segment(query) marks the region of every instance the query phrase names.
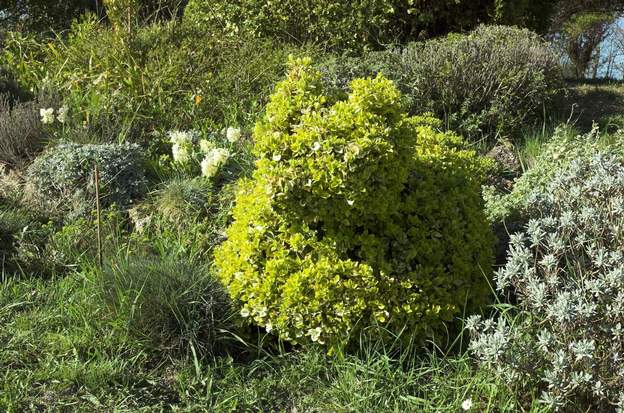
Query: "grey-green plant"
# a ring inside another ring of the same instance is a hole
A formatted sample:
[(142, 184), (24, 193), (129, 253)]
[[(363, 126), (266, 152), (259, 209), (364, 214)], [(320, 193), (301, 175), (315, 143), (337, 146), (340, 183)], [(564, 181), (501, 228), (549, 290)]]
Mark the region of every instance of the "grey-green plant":
[(421, 42), (410, 43), (403, 47), (394, 47), (382, 52), (367, 53), (362, 57), (341, 57), (329, 59), (322, 67), (327, 83), (342, 89), (346, 87), (350, 79), (382, 73), (394, 81), (408, 99), (411, 113), (431, 112), (445, 121), (446, 126), (474, 139), (489, 138), (514, 135), (522, 127), (540, 117), (545, 108), (561, 86), (561, 72), (555, 55), (538, 35), (526, 29), (503, 26), (480, 26), (468, 34), (452, 34), (442, 38)]
[(146, 181), (144, 176), (141, 151), (138, 145), (130, 144), (60, 144), (49, 149), (36, 159), (28, 168), (25, 175), (27, 192), (27, 198), (35, 205), (70, 216), (84, 215), (95, 208), (95, 189), (94, 171), (97, 164), (99, 175), (100, 205), (104, 208), (114, 205), (122, 209), (129, 207), (133, 202), (144, 194), (146, 187)]
[(484, 187), (484, 196), (486, 203), (486, 214), (491, 221), (500, 222), (509, 219), (527, 219), (530, 194), (536, 189), (545, 190), (550, 181), (559, 173), (564, 170), (576, 159), (587, 159), (592, 157), (602, 149), (608, 146), (613, 155), (624, 159), (624, 133), (620, 132), (610, 135), (601, 134), (597, 127), (585, 134), (579, 134), (564, 125), (556, 129), (551, 139), (540, 148), (534, 159), (526, 160), (526, 170), (523, 175), (515, 179), (511, 192), (502, 192), (491, 186)]
[(621, 159), (607, 150), (572, 161), (568, 167), (555, 173), (545, 187), (534, 189), (526, 201), (531, 218), (523, 231), (512, 236), (506, 265), (496, 273), (496, 288), (502, 295), (513, 294), (518, 302), (514, 317), (505, 312), (483, 321), (476, 317), (468, 320), (468, 327), (474, 335), (471, 348), (476, 358), (502, 376), (509, 383), (526, 389), (537, 388), (541, 390), (541, 401), (557, 411), (573, 407), (585, 411), (610, 411), (624, 408), (624, 370), (621, 359), (624, 349), (624, 181), (624, 165)]

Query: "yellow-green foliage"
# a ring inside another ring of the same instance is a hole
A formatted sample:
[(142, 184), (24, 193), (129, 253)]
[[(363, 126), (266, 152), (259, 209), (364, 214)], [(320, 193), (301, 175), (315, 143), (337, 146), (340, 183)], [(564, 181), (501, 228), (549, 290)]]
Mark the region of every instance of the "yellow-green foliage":
[(429, 117), (407, 117), (397, 88), (381, 75), (374, 79), (359, 79), (352, 82), (348, 99), (334, 102), (324, 94), (319, 73), (310, 67), (310, 59), (294, 60), (286, 80), (279, 83), (255, 132), (257, 167), (252, 178), (241, 184), (227, 241), (216, 251), (216, 262), (220, 276), (231, 296), (243, 306), (241, 314), (294, 343), (318, 341), (336, 350), (362, 328), (377, 323), (396, 333), (405, 327), (420, 338), (429, 337), (464, 309), (466, 302), (470, 309), (483, 303), (488, 291), (486, 280), (491, 264), (492, 236), (483, 214), (480, 186), (485, 164), (471, 151), (462, 149), (462, 140), (454, 134), (437, 132), (439, 121)]

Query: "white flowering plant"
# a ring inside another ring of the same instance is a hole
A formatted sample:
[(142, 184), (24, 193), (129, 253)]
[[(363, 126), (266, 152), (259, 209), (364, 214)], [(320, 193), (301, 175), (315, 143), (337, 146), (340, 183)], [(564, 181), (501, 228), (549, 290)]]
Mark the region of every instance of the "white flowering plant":
[(65, 105), (57, 109), (52, 107), (46, 108), (40, 108), (39, 113), (40, 115), (41, 123), (45, 125), (49, 125), (53, 124), (57, 121), (62, 124), (66, 124), (68, 122), (69, 108), (67, 105)]
[(527, 208), (532, 217), (522, 232), (512, 236), (506, 266), (496, 273), (496, 283), (498, 291), (516, 296), (518, 313), (512, 318), (501, 312), (497, 318), (482, 320), (477, 317), (469, 318), (467, 325), (473, 336), (471, 347), (473, 354), (484, 364), (491, 367), (511, 384), (541, 388), (541, 401), (556, 411), (574, 407), (586, 411), (611, 411), (624, 409), (624, 369), (621, 358), (624, 353), (624, 163), (612, 153), (598, 152), (592, 157), (586, 157), (573, 161), (568, 168), (554, 175), (548, 185), (531, 193), (527, 200)]
[(172, 161), (174, 166), (192, 175), (200, 175), (208, 179), (213, 179), (218, 175), (236, 150), (238, 145), (242, 138), (242, 133), (240, 129), (232, 127), (223, 130), (219, 133), (211, 132), (204, 136), (199, 131), (182, 131), (176, 130), (168, 132), (167, 136), (171, 145)]

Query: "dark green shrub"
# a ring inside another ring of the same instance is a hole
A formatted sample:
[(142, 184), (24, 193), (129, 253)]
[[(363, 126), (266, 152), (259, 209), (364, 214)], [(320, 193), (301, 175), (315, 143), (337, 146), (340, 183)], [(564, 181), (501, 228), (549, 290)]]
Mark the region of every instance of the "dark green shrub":
[(54, 30), (63, 30), (68, 29), (73, 19), (77, 18), (83, 13), (87, 11), (95, 11), (98, 3), (90, 0), (67, 0), (58, 2), (45, 0), (3, 0), (0, 16), (0, 32), (3, 30), (18, 30), (42, 32), (48, 32)]
[[(261, 110), (273, 86), (284, 74), (284, 62), (289, 54), (298, 53), (299, 48), (270, 40), (225, 36), (204, 25), (174, 21), (143, 26), (129, 33), (114, 30), (90, 18), (74, 25), (66, 37), (57, 37), (48, 47), (23, 36), (12, 35), (8, 40), (3, 55), (8, 67), (27, 87), (40, 87), (44, 82), (51, 83), (64, 93), (64, 101), (80, 123), (84, 122), (94, 130), (101, 128), (104, 142), (123, 140), (144, 143), (153, 142), (156, 131), (162, 133), (171, 130), (210, 129), (214, 126), (249, 125)], [(117, 125), (117, 129), (111, 132), (110, 123)]]
[[(9, 72), (9, 71), (1, 67), (0, 68), (0, 97), (3, 97), (8, 100), (9, 103), (12, 104), (16, 101), (22, 100), (26, 100), (29, 96), (29, 94), (21, 88), (17, 82)], [(0, 108), (0, 112), (4, 111)]]
[(131, 257), (114, 261), (103, 270), (97, 280), (101, 295), (108, 308), (117, 319), (123, 320), (130, 334), (146, 340), (159, 351), (187, 351), (190, 343), (199, 354), (218, 353), (224, 350), (229, 337), (226, 330), (231, 328), (233, 321), (230, 303), (226, 293), (221, 286), (204, 267), (161, 258)]
[(267, 1), (253, 0), (190, 0), (185, 12), (185, 18), (213, 27), (218, 27), (233, 36), (238, 36), (243, 33), (259, 36), (275, 37), (290, 42), (300, 43), (311, 42), (318, 43), (330, 49), (355, 51), (370, 48), (377, 48), (388, 44), (444, 35), (451, 31), (464, 31), (475, 27), (478, 23), (495, 21), (520, 22), (536, 26), (534, 17), (547, 21), (548, 15), (535, 16), (536, 7), (533, 0), (517, 2), (495, 0), (424, 0), (416, 2), (412, 0), (358, 0), (354, 1), (318, 0), (314, 1), (300, 0)]
[(252, 179), (241, 182), (227, 241), (215, 253), (219, 275), (232, 297), (242, 305), (242, 314), (286, 340), (298, 343), (322, 341), (335, 351), (362, 328), (376, 323), (395, 333), (405, 329), (420, 340), (435, 335), (466, 308), (469, 312), (486, 302), (493, 244), (491, 232), (483, 214), (480, 188), (486, 163), (462, 147), (462, 140), (454, 134), (438, 132), (439, 122), (431, 118), (406, 116), (399, 91), (384, 77), (354, 80), (351, 85), (352, 92), (346, 100), (334, 102), (324, 94), (319, 73), (306, 60), (293, 62), (287, 79), (278, 84), (263, 119), (255, 128), (255, 150), (259, 159)]
[(95, 209), (94, 169), (97, 162), (100, 178), (100, 201), (103, 208), (115, 205), (122, 209), (130, 206), (133, 201), (144, 194), (145, 186), (141, 152), (138, 146), (129, 144), (117, 145), (113, 144), (97, 145), (61, 144), (46, 151), (33, 162), (26, 171), (27, 191), (30, 201), (52, 211), (57, 210), (63, 213), (70, 213), (74, 216), (83, 214)]
[(411, 113), (431, 112), (445, 121), (446, 126), (470, 137), (480, 138), (484, 136), (511, 135), (528, 122), (542, 114), (544, 107), (560, 86), (561, 75), (557, 59), (540, 37), (527, 30), (501, 26), (481, 26), (467, 35), (450, 35), (445, 38), (410, 44), (402, 48), (391, 49), (385, 52), (372, 52), (361, 58), (338, 58), (327, 63), (323, 69), (328, 82), (333, 85), (342, 88), (355, 76), (373, 75), (380, 72), (395, 81), (408, 100)]

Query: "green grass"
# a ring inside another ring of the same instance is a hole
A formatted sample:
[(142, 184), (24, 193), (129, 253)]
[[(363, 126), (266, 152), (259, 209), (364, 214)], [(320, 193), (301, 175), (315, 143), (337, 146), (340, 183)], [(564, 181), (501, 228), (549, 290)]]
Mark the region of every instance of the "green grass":
[(135, 336), (126, 316), (119, 316), (108, 310), (99, 297), (95, 272), (88, 268), (65, 277), (48, 279), (4, 277), (0, 286), (0, 411), (13, 412), (45, 411), (50, 412), (80, 411), (151, 412), (169, 411), (182, 412), (458, 412), (463, 401), (469, 398), (474, 402), (474, 412), (521, 412), (515, 393), (488, 373), (475, 368), (466, 355), (443, 356), (434, 352), (405, 351), (398, 353), (373, 343), (363, 344), (357, 355), (348, 355), (341, 358), (329, 357), (320, 349), (267, 350), (249, 345), (246, 349), (234, 345), (230, 354), (200, 358), (194, 348), (182, 353), (157, 351), (148, 340)]

